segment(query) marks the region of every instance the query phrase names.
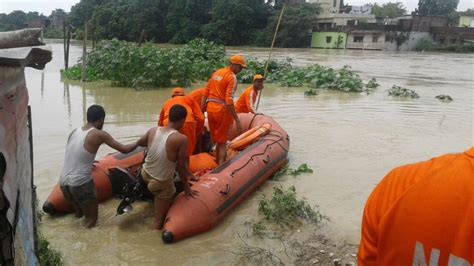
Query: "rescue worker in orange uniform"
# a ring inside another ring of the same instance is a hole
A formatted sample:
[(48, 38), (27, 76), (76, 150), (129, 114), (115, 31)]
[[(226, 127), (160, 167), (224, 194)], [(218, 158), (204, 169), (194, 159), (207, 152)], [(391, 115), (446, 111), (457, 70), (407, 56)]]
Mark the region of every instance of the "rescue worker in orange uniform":
[(202, 100), (204, 96), (204, 92), (206, 89), (205, 87), (203, 88), (196, 89), (192, 91), (188, 94), (188, 97), (192, 98), (199, 106), (201, 106)]
[(445, 155), (423, 162), (399, 167), (391, 171), (376, 187), (367, 201), (363, 215), (361, 240), (358, 255), (358, 265), (474, 265), (474, 146), (463, 153)]
[(209, 127), (211, 135), (212, 142), (216, 144), (217, 160), (219, 165), (225, 161), (226, 157), (226, 144), (228, 136), (228, 132), (231, 125), (235, 121), (239, 135), (242, 131), (242, 127), (234, 107), (234, 103), (233, 99), (234, 93), (237, 87), (237, 80), (236, 75), (241, 72), (243, 68), (246, 68), (245, 59), (241, 56), (235, 55), (230, 58), (230, 65), (214, 72), (209, 80), (205, 90), (203, 99), (201, 105), (202, 110), (207, 110)]
[(188, 138), (188, 154), (189, 156), (193, 154), (197, 143), (203, 130), (204, 122), (204, 116), (198, 104), (188, 96), (185, 96), (184, 90), (181, 88), (174, 88), (172, 91), (172, 98), (166, 101), (164, 104), (159, 116), (158, 126), (167, 126), (169, 122), (169, 112), (172, 106), (176, 104), (181, 105), (187, 110), (187, 114), (184, 125), (182, 127), (179, 132), (184, 135)]
[(253, 81), (253, 85), (244, 90), (244, 91), (241, 95), (237, 101), (235, 105), (235, 109), (237, 113), (253, 113), (253, 114), (257, 113), (256, 106), (256, 102), (258, 94), (264, 87), (263, 83), (265, 79), (262, 75), (258, 74), (254, 76)]

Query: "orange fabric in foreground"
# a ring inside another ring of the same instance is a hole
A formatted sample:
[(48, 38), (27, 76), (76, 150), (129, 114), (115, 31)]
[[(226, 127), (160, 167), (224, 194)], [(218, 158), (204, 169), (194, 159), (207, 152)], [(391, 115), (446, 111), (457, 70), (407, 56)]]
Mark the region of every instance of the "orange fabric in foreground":
[(393, 170), (379, 183), (370, 196), (364, 210), (361, 241), (358, 255), (359, 265), (474, 265), (474, 147), (464, 153), (444, 155), (427, 161), (400, 167)]

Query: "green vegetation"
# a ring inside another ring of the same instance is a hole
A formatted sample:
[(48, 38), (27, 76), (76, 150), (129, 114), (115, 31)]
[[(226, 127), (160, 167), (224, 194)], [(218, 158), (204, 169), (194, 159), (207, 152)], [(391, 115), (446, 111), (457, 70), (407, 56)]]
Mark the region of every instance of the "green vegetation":
[[(252, 44), (268, 46), (270, 42), (283, 1), (239, 0), (220, 0), (214, 1), (206, 0), (200, 1), (196, 0), (184, 1), (144, 0), (140, 1), (130, 0), (117, 1), (111, 0), (82, 0), (72, 7), (68, 20), (78, 29), (83, 28), (84, 23), (90, 20), (96, 39), (108, 39), (117, 38), (121, 40), (134, 41), (138, 40), (142, 31), (145, 31), (146, 39), (158, 42), (168, 42), (184, 44), (195, 38), (204, 38), (208, 40), (227, 45), (245, 45)], [(294, 47), (308, 46), (307, 33), (314, 26), (315, 16), (321, 11), (317, 4), (300, 4), (288, 6), (285, 16), (281, 25), (277, 46)]]
[[(275, 45), (281, 47), (304, 47), (310, 45), (310, 37), (307, 33), (312, 31), (314, 25), (316, 25), (317, 16), (321, 11), (320, 5), (314, 4), (304, 3), (306, 4), (292, 5), (287, 6), (283, 15), (280, 26), (277, 39)], [(278, 9), (273, 11), (268, 24), (264, 30), (257, 32), (254, 43), (259, 46), (270, 46), (280, 13), (280, 9)]]
[(390, 18), (402, 16), (406, 14), (407, 12), (406, 8), (402, 5), (404, 4), (400, 2), (389, 2), (381, 5), (379, 5), (376, 3), (372, 5), (372, 14), (373, 14), (379, 19)]
[(379, 87), (380, 85), (375, 78), (373, 78), (366, 84), (366, 88), (371, 89), (375, 89)]
[(419, 95), (413, 90), (408, 89), (400, 86), (393, 85), (391, 89), (388, 92), (390, 96), (405, 97), (415, 98), (419, 98)]
[(417, 51), (433, 51), (434, 45), (431, 39), (432, 38), (423, 37), (425, 38), (421, 38), (417, 43), (415, 49)]
[(419, 0), (418, 4), (418, 8), (414, 12), (419, 15), (436, 16), (445, 16), (455, 11), (456, 11), (457, 7), (459, 3), (459, 0)]
[[(224, 47), (199, 39), (193, 40), (188, 44), (181, 48), (169, 49), (159, 49), (151, 44), (147, 44), (140, 48), (136, 44), (115, 40), (110, 41), (103, 41), (99, 43), (95, 49), (88, 53), (87, 57), (88, 71), (87, 79), (90, 81), (99, 80), (111, 80), (113, 85), (120, 86), (127, 86), (137, 88), (144, 86), (168, 87), (172, 85), (186, 86), (197, 80), (206, 80), (216, 68), (226, 65)], [(79, 65), (64, 71), (63, 72), (63, 77), (75, 80), (80, 79), (82, 71)]]
[[(196, 39), (179, 48), (160, 49), (150, 43), (138, 48), (137, 44), (114, 40), (108, 41), (102, 41), (97, 44), (96, 48), (87, 54), (87, 81), (104, 80), (110, 80), (113, 85), (138, 88), (144, 86), (168, 87), (173, 85), (186, 86), (198, 80), (206, 81), (213, 71), (228, 64), (224, 46), (200, 39)], [(353, 92), (363, 92), (364, 84), (359, 76), (349, 69), (348, 65), (339, 70), (317, 65), (305, 67), (293, 67), (290, 60), (285, 61), (273, 61), (269, 63), (267, 79), (269, 83), (277, 83), (282, 86), (293, 87), (307, 86), (315, 88)], [(240, 82), (251, 83), (254, 75), (258, 73), (263, 74), (266, 62), (248, 59), (248, 68), (238, 75)], [(64, 78), (78, 81), (81, 77), (82, 71), (79, 64), (61, 73)]]
[(316, 89), (312, 88), (310, 89), (305, 91), (304, 94), (304, 95), (309, 96), (315, 96), (319, 94), (317, 92)]
[(425, 51), (444, 52), (465, 53), (474, 53), (474, 44), (470, 43), (462, 44), (440, 45), (438, 45), (434, 44), (432, 40), (429, 38), (423, 38), (418, 41), (418, 42), (415, 49), (417, 51)]
[(301, 164), (297, 169), (293, 169), (286, 165), (283, 167), (278, 171), (273, 174), (271, 178), (275, 180), (277, 180), (281, 177), (285, 175), (288, 175), (297, 176), (304, 173), (313, 173), (313, 170), (305, 163), (303, 164)]
[(44, 38), (55, 39), (62, 39), (63, 37), (63, 33), (62, 29), (56, 28), (48, 28), (44, 30), (43, 36)]
[(39, 260), (39, 264), (42, 265), (47, 266), (51, 266), (64, 265), (60, 252), (57, 251), (51, 248), (50, 245), (49, 241), (41, 234), (39, 234), (38, 244)]
[(296, 194), (296, 190), (294, 186), (291, 186), (286, 192), (275, 186), (273, 190), (272, 198), (268, 200), (264, 195), (259, 204), (259, 213), (263, 215), (265, 220), (275, 223), (283, 227), (292, 227), (301, 223), (299, 219), (303, 219), (316, 224), (327, 218), (318, 212), (318, 210), (314, 210), (304, 199), (297, 199)]

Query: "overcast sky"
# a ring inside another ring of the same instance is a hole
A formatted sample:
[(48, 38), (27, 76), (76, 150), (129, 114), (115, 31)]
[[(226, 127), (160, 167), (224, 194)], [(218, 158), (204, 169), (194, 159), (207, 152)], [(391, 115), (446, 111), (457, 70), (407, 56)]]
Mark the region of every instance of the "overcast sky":
[[(25, 12), (36, 11), (45, 15), (50, 15), (53, 10), (57, 8), (61, 8), (68, 12), (70, 11), (71, 6), (80, 1), (78, 0), (0, 0), (0, 13), (9, 13), (15, 10), (21, 10)], [(361, 5), (372, 2), (384, 3), (389, 2), (394, 2), (399, 1), (403, 3), (405, 7), (407, 7), (408, 11), (412, 11), (416, 8), (418, 4), (418, 0), (380, 0), (376, 1), (370, 0), (346, 0), (343, 2), (353, 5)], [(460, 0), (460, 3), (458, 7), (458, 11), (463, 11), (469, 8), (474, 8), (474, 0)]]

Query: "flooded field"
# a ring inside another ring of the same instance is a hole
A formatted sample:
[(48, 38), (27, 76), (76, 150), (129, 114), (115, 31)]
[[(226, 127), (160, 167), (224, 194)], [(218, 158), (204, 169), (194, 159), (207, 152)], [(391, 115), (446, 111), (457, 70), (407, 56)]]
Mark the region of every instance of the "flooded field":
[[(151, 230), (153, 208), (151, 203), (137, 203), (132, 214), (115, 217), (118, 200), (113, 199), (99, 205), (99, 225), (91, 230), (82, 229), (79, 221), (70, 216), (58, 218), (44, 217), (40, 229), (50, 240), (53, 247), (61, 251), (67, 264), (164, 264), (208, 265), (236, 263), (236, 256), (233, 252), (242, 242), (238, 236), (249, 230), (244, 221), (255, 220), (260, 194), (270, 192), (273, 185), (286, 187), (294, 185), (298, 193), (330, 219), (316, 232), (337, 243), (358, 244), (362, 211), (367, 197), (379, 180), (393, 167), (430, 158), (447, 152), (461, 152), (474, 144), (474, 56), (461, 54), (409, 53), (389, 53), (385, 52), (301, 49), (276, 49), (275, 56), (280, 59), (291, 58), (295, 65), (319, 64), (338, 68), (348, 64), (366, 81), (375, 77), (382, 87), (370, 95), (322, 91), (318, 96), (304, 96), (304, 88), (286, 88), (267, 84), (262, 97), (260, 110), (278, 121), (291, 137), (290, 166), (295, 167), (306, 162), (315, 172), (267, 183), (212, 231), (171, 245), (163, 245), (160, 234)], [(122, 142), (132, 142), (156, 123), (162, 104), (170, 95), (170, 89), (139, 91), (127, 88), (110, 87), (108, 83), (63, 83), (59, 71), (63, 66), (62, 44), (52, 42), (53, 58), (44, 71), (26, 69), (26, 78), (29, 89), (33, 120), (35, 181), (41, 205), (59, 179), (67, 137), (71, 130), (82, 125), (86, 108), (93, 103), (103, 105), (107, 114), (104, 129)], [(403, 100), (390, 97), (386, 91), (394, 84), (413, 89), (420, 95), (419, 99)], [(266, 58), (268, 54), (266, 49), (228, 47), (228, 53), (238, 53), (253, 57)], [(317, 230), (310, 226), (303, 226), (291, 236), (298, 241), (302, 241)], [(249, 239), (255, 245), (274, 250), (282, 249), (278, 243)], [(434, 97), (440, 94), (448, 94), (455, 100), (445, 104)], [(81, 47), (72, 45), (72, 63), (80, 56)], [(104, 147), (99, 150), (98, 158), (108, 153), (110, 149)], [(241, 84), (237, 96), (248, 85)], [(195, 84), (189, 91), (203, 84)]]

